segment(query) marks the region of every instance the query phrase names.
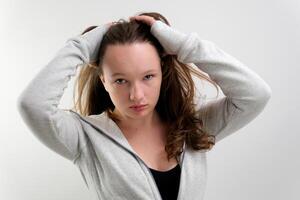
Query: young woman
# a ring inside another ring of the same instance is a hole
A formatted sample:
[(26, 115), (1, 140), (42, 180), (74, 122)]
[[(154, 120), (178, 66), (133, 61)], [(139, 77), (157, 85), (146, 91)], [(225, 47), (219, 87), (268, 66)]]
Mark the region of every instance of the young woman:
[[(172, 28), (164, 16), (158, 13), (150, 12), (131, 17), (129, 21), (123, 20), (97, 27), (93, 26), (88, 28), (80, 35), (70, 38), (49, 63), (40, 71), (18, 98), (18, 108), (25, 122), (38, 139), (54, 151), (74, 163), (79, 169), (86, 184), (94, 199), (127, 199), (160, 200), (164, 199), (193, 200), (203, 198), (206, 185), (206, 152), (217, 142), (243, 127), (256, 117), (263, 110), (271, 96), (271, 89), (262, 78), (235, 58), (226, 53), (211, 41), (201, 39), (196, 32), (186, 34)], [(203, 103), (201, 99), (195, 104), (195, 86), (191, 74), (221, 87), (225, 97)], [(77, 80), (78, 98), (74, 105), (75, 111), (59, 109), (58, 105), (64, 90), (79, 66), (82, 67)], [(194, 70), (192, 64), (201, 70)], [(204, 75), (201, 71), (206, 72), (209, 76)]]

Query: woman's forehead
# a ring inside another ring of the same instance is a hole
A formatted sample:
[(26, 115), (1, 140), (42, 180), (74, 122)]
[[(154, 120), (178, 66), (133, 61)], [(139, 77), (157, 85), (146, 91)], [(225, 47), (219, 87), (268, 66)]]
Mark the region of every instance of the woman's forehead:
[(132, 72), (140, 73), (144, 73), (150, 70), (160, 70), (160, 58), (157, 53), (155, 47), (148, 43), (133, 43), (135, 44), (117, 45), (110, 45), (107, 49), (104, 57), (103, 66), (106, 70), (111, 72), (111, 74), (120, 73), (124, 74)]

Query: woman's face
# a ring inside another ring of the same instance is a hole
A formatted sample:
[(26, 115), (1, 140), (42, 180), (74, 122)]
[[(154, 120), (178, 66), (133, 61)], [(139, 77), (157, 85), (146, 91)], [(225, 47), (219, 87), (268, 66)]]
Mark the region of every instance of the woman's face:
[[(160, 58), (154, 46), (149, 43), (143, 43), (139, 42), (139, 43), (120, 45), (109, 45), (104, 55), (102, 68), (103, 70), (103, 76), (100, 76), (102, 82), (112, 101), (115, 106), (115, 112), (120, 114), (124, 117), (138, 119), (153, 112), (159, 98), (160, 90), (162, 79), (161, 63)], [(148, 105), (144, 109), (140, 111), (130, 108), (131, 106), (136, 105), (144, 104)]]

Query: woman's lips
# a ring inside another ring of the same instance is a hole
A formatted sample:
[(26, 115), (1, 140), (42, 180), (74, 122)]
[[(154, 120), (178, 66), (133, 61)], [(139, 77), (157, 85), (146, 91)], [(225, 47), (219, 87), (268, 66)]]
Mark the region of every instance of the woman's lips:
[(133, 107), (129, 107), (136, 111), (142, 111), (144, 109), (146, 109), (144, 108), (148, 105), (141, 105), (143, 106)]
[(145, 104), (146, 105), (134, 106), (129, 107), (131, 108), (141, 108), (147, 105)]

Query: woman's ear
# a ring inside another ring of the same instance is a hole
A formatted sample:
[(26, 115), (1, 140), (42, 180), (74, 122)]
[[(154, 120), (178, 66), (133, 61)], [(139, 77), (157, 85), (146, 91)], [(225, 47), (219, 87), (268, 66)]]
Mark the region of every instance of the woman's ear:
[(106, 83), (103, 75), (99, 74), (99, 77), (106, 91), (107, 91), (106, 87)]
[(105, 81), (103, 75), (99, 74), (99, 77), (102, 83), (104, 84)]

